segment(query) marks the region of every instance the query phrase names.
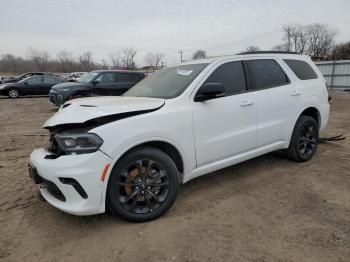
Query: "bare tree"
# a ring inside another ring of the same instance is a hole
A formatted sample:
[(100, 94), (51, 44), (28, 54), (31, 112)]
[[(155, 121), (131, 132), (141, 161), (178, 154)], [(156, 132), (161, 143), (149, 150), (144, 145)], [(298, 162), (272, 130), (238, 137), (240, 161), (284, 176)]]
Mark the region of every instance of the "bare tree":
[(112, 68), (115, 69), (120, 69), (122, 67), (121, 56), (120, 52), (115, 53), (109, 55), (109, 60), (110, 60), (112, 64)]
[(192, 58), (193, 59), (201, 59), (206, 58), (206, 51), (204, 50), (198, 50), (194, 52)]
[(272, 50), (279, 51), (288, 51), (288, 47), (284, 44), (279, 44), (274, 46), (273, 45)]
[(26, 66), (25, 62), (22, 57), (17, 57), (12, 54), (5, 54), (1, 56), (0, 65), (0, 72), (14, 73), (23, 71), (22, 69)]
[(250, 46), (246, 48), (245, 51), (246, 52), (255, 52), (260, 50), (260, 48), (256, 46)]
[(317, 24), (307, 25), (306, 30), (309, 38), (308, 55), (314, 58), (315, 59), (322, 59), (326, 58), (329, 54), (334, 44), (334, 38), (337, 32), (333, 29), (331, 29), (326, 25)]
[(91, 71), (95, 66), (95, 65), (92, 58), (92, 53), (90, 51), (86, 51), (88, 52), (85, 52), (81, 55), (79, 56), (80, 70), (85, 71)]
[(75, 70), (77, 66), (72, 54), (73, 53), (67, 52), (69, 51), (61, 50), (63, 51), (59, 51), (56, 56), (57, 57), (58, 67), (59, 65), (58, 71), (63, 72), (70, 72)]
[(310, 56), (315, 59), (325, 59), (329, 55), (331, 50), (334, 43), (334, 38), (336, 34), (336, 30), (332, 29), (325, 25), (317, 24), (312, 24), (307, 26), (297, 25), (287, 25), (283, 27), (284, 36), (282, 44), (274, 47), (274, 49), (295, 52), (301, 54), (306, 54)]
[(307, 48), (309, 39), (308, 34), (306, 27), (299, 25), (287, 25), (283, 27), (284, 36), (283, 41), (284, 39), (284, 43), (280, 46), (286, 51), (288, 51), (295, 52), (301, 54), (305, 53)]
[(350, 40), (349, 42), (343, 43), (341, 43), (337, 45), (335, 45), (332, 51), (332, 59), (335, 60), (341, 60), (350, 59)]
[(32, 63), (32, 66), (34, 70), (43, 71), (47, 71), (48, 69), (48, 64), (49, 56), (47, 52), (45, 51), (40, 51), (33, 48), (30, 48), (29, 51), (29, 57)]
[(124, 67), (128, 69), (134, 69), (136, 68), (135, 57), (137, 53), (136, 49), (135, 49), (131, 47), (129, 48), (123, 48), (121, 51), (121, 63), (122, 67)]
[(148, 66), (152, 68), (157, 69), (159, 68), (165, 56), (163, 53), (156, 52), (154, 53), (150, 52), (145, 55), (144, 59), (147, 65)]

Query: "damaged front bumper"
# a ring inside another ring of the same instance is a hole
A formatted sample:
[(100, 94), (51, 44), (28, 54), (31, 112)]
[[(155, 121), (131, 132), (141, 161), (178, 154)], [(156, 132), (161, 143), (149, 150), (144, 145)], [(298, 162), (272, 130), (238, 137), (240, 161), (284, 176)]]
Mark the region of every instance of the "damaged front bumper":
[(76, 215), (89, 215), (101, 213), (105, 212), (105, 204), (102, 195), (104, 182), (101, 178), (104, 169), (112, 160), (110, 157), (100, 151), (88, 154), (70, 155), (63, 155), (57, 158), (50, 158), (51, 153), (43, 149), (35, 149), (30, 156), (30, 162), (31, 176), (33, 176), (33, 172), (37, 174), (36, 181), (39, 185), (39, 188), (42, 195), (50, 204), (65, 212)]

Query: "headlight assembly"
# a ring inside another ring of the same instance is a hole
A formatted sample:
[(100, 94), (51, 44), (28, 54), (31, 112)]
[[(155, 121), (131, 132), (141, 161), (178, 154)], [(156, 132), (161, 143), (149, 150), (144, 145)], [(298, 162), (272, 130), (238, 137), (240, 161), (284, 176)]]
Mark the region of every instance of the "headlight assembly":
[(8, 86), (5, 84), (1, 85), (0, 86), (0, 90), (5, 88), (6, 87)]
[(96, 151), (100, 148), (103, 143), (103, 141), (98, 135), (91, 133), (65, 133), (61, 134), (57, 134), (54, 136), (61, 151), (66, 153), (67, 154), (76, 154), (91, 153)]

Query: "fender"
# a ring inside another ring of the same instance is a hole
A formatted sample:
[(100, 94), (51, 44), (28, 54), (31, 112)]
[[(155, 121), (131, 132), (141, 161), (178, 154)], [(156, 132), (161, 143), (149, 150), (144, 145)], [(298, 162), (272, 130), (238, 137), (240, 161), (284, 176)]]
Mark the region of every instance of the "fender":
[[(318, 113), (319, 121), (321, 121), (320, 114), (320, 109), (317, 105), (313, 104), (308, 104), (310, 105), (305, 106), (303, 109), (298, 112), (297, 117), (293, 120), (293, 124), (291, 130), (289, 134), (289, 139), (288, 141), (292, 140), (291, 139), (292, 134), (297, 121), (301, 115), (306, 109), (310, 108), (314, 108), (316, 109)], [(321, 122), (320, 125), (321, 127)]]
[(120, 159), (123, 155), (133, 148), (145, 143), (150, 142), (158, 141), (165, 142), (170, 144), (176, 148), (180, 154), (183, 163), (184, 169), (184, 171), (182, 175), (184, 177), (187, 172), (186, 171), (188, 167), (186, 160), (185, 154), (181, 147), (173, 140), (168, 138), (162, 137), (149, 137), (137, 141), (124, 148), (120, 151), (116, 157), (114, 157), (107, 172), (103, 175), (105, 175), (105, 179), (102, 186), (101, 199), (101, 204), (105, 205), (106, 197), (106, 193), (110, 175), (116, 164)]

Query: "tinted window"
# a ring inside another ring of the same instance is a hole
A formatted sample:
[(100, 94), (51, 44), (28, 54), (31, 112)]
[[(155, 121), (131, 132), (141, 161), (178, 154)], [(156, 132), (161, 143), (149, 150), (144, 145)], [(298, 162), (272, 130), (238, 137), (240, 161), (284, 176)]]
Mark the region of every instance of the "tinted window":
[(88, 83), (94, 79), (98, 74), (98, 72), (89, 72), (91, 73), (87, 73), (82, 76), (78, 81), (84, 83)]
[(165, 68), (156, 72), (151, 74), (138, 83), (123, 95), (126, 96), (149, 97), (160, 98), (173, 98), (181, 94), (191, 83), (198, 75), (208, 64), (190, 64), (186, 65), (183, 65)]
[(310, 65), (304, 61), (299, 60), (285, 59), (284, 58), (284, 62), (288, 63), (287, 64), (295, 74), (298, 78), (302, 80), (317, 79), (317, 75)]
[(109, 73), (102, 73), (98, 78), (97, 76), (96, 81), (99, 81), (101, 83), (110, 83), (115, 82), (115, 73), (111, 72), (107, 72)]
[(219, 83), (223, 84), (225, 89), (226, 95), (228, 95), (243, 92), (246, 88), (246, 84), (244, 71), (242, 62), (240, 61), (236, 61), (238, 62), (232, 62), (224, 64), (218, 67), (209, 77), (206, 81), (205, 83)]
[(132, 73), (118, 73), (117, 76), (118, 82), (137, 82), (141, 80), (142, 78), (143, 80), (142, 74)]
[(43, 83), (49, 83), (50, 84), (57, 83), (57, 79), (54, 77), (50, 77), (44, 76), (43, 79)]
[(33, 77), (32, 77), (26, 80), (27, 83), (30, 84), (35, 84), (42, 83), (42, 77), (40, 76), (35, 76)]
[(261, 89), (273, 87), (287, 84), (289, 81), (288, 77), (276, 61), (272, 59), (261, 59), (257, 60), (252, 60), (248, 61), (248, 63), (250, 70), (253, 75), (254, 83), (255, 81), (254, 89)]
[(133, 79), (133, 74), (125, 73), (118, 73), (117, 76), (118, 82), (131, 82), (135, 81)]

